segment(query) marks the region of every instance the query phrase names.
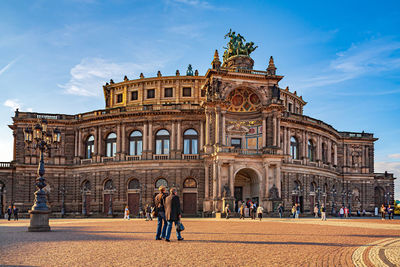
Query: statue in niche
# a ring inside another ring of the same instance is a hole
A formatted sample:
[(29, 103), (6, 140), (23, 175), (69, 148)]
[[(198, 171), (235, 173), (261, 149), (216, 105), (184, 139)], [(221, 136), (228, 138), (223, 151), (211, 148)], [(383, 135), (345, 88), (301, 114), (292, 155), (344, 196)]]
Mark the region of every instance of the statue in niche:
[(278, 189), (275, 185), (275, 184), (270, 188), (269, 193), (269, 198), (272, 199), (279, 199), (279, 193)]
[(231, 195), (230, 189), (228, 185), (229, 184), (225, 184), (223, 188), (223, 197), (230, 197)]

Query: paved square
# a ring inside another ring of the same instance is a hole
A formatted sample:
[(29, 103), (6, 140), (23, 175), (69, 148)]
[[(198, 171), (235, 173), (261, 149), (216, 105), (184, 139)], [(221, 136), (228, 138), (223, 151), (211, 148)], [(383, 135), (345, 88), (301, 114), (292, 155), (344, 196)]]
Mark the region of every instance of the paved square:
[(224, 220), (208, 219), (182, 219), (186, 229), (183, 233), (184, 242), (177, 242), (174, 232), (171, 236), (171, 242), (155, 241), (156, 221), (147, 222), (142, 219), (126, 221), (119, 219), (54, 219), (50, 221), (52, 232), (42, 233), (27, 232), (28, 220), (21, 220), (17, 222), (8, 222), (3, 219), (0, 223), (0, 264), (5, 265), (44, 266), (186, 266), (334, 266), (400, 266), (400, 221), (384, 221), (373, 219), (329, 220), (325, 222), (314, 219), (266, 219), (261, 222), (248, 219), (241, 221), (237, 219)]

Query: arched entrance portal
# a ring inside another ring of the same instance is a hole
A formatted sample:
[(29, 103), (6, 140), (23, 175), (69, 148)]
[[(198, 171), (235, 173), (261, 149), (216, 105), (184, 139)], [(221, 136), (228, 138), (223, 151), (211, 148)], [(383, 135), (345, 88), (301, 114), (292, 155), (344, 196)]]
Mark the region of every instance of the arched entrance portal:
[(235, 206), (237, 211), (238, 203), (240, 201), (246, 203), (250, 200), (259, 204), (261, 199), (260, 194), (260, 180), (257, 172), (252, 169), (246, 168), (238, 171), (235, 176), (234, 185), (234, 190)]

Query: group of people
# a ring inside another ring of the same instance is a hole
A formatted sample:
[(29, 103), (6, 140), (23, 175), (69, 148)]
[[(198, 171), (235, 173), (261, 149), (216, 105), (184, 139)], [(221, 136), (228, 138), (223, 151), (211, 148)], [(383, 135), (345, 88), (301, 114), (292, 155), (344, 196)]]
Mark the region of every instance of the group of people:
[[(237, 212), (239, 213), (240, 217), (240, 219), (244, 219), (246, 217), (251, 217), (251, 219), (255, 220), (257, 215), (257, 218), (261, 221), (263, 216), (264, 208), (255, 201), (256, 202), (250, 201), (252, 200), (247, 200), (247, 202), (245, 203), (241, 201), (238, 201), (238, 208)], [(227, 219), (229, 215), (227, 213)]]
[(14, 217), (14, 221), (18, 221), (18, 217), (19, 209), (15, 206), (9, 206), (7, 210), (7, 218), (9, 222), (11, 218), (12, 215)]
[[(147, 204), (144, 209), (144, 211), (141, 210), (139, 213), (139, 217), (142, 218), (144, 215), (145, 212), (146, 221), (152, 221), (153, 219), (153, 215), (155, 207), (153, 205)], [(130, 211), (128, 205), (126, 205), (124, 211), (124, 219), (130, 220)]]
[(383, 220), (387, 219), (386, 218), (386, 215), (388, 215), (388, 219), (391, 220), (393, 219), (394, 213), (394, 206), (393, 208), (390, 204), (386, 207), (383, 203), (381, 207), (380, 206), (380, 211), (382, 219)]
[(159, 186), (159, 192), (155, 198), (155, 203), (154, 216), (157, 217), (158, 222), (155, 240), (165, 240), (166, 242), (170, 242), (170, 237), (173, 223), (176, 229), (176, 234), (178, 241), (183, 241), (184, 239), (181, 235), (181, 231), (184, 229), (180, 221), (181, 215), (180, 201), (175, 188), (171, 188), (168, 196), (165, 186)]

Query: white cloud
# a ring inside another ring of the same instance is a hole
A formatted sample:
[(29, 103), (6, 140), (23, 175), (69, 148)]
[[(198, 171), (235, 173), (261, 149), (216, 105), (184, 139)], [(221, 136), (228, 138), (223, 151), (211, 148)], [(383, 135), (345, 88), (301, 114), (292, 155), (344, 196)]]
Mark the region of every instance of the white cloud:
[(353, 44), (350, 48), (345, 51), (340, 52), (336, 54), (337, 57), (327, 64), (322, 66), (323, 72), (315, 73), (310, 77), (301, 81), (301, 88), (318, 87), (338, 83), (358, 77), (363, 75), (379, 73), (379, 72), (392, 70), (400, 68), (400, 59), (393, 54), (400, 52), (400, 42), (393, 41), (386, 39), (375, 39), (356, 45)]
[(159, 67), (162, 66), (162, 63), (156, 64), (152, 64), (148, 63), (144, 64), (124, 63), (114, 63), (101, 58), (85, 58), (78, 64), (73, 67), (70, 72), (71, 76), (70, 80), (65, 84), (57, 86), (63, 88), (65, 93), (69, 94), (85, 96), (102, 96), (102, 85), (104, 85), (106, 81), (113, 79), (117, 82), (122, 80), (125, 75), (132, 79), (129, 75), (135, 74), (135, 78), (137, 78), (141, 72), (145, 72), (149, 70), (154, 71)]
[(396, 178), (397, 178), (395, 181), (395, 197), (396, 199), (400, 199), (400, 162), (375, 162), (375, 172), (379, 172), (384, 173), (382, 172), (388, 171), (389, 173), (393, 173)]
[(11, 108), (13, 111), (18, 108), (22, 108), (20, 107), (22, 106), (18, 99), (9, 99), (4, 102), (4, 106)]
[[(22, 110), (24, 106), (20, 101), (19, 99), (8, 99), (2, 104), (5, 106), (11, 108), (12, 111), (14, 111), (18, 108), (20, 111)], [(34, 110), (31, 108), (26, 108), (26, 111), (31, 112)]]
[(396, 153), (394, 154), (390, 154), (389, 153), (388, 158), (395, 159), (400, 159), (400, 153)]

